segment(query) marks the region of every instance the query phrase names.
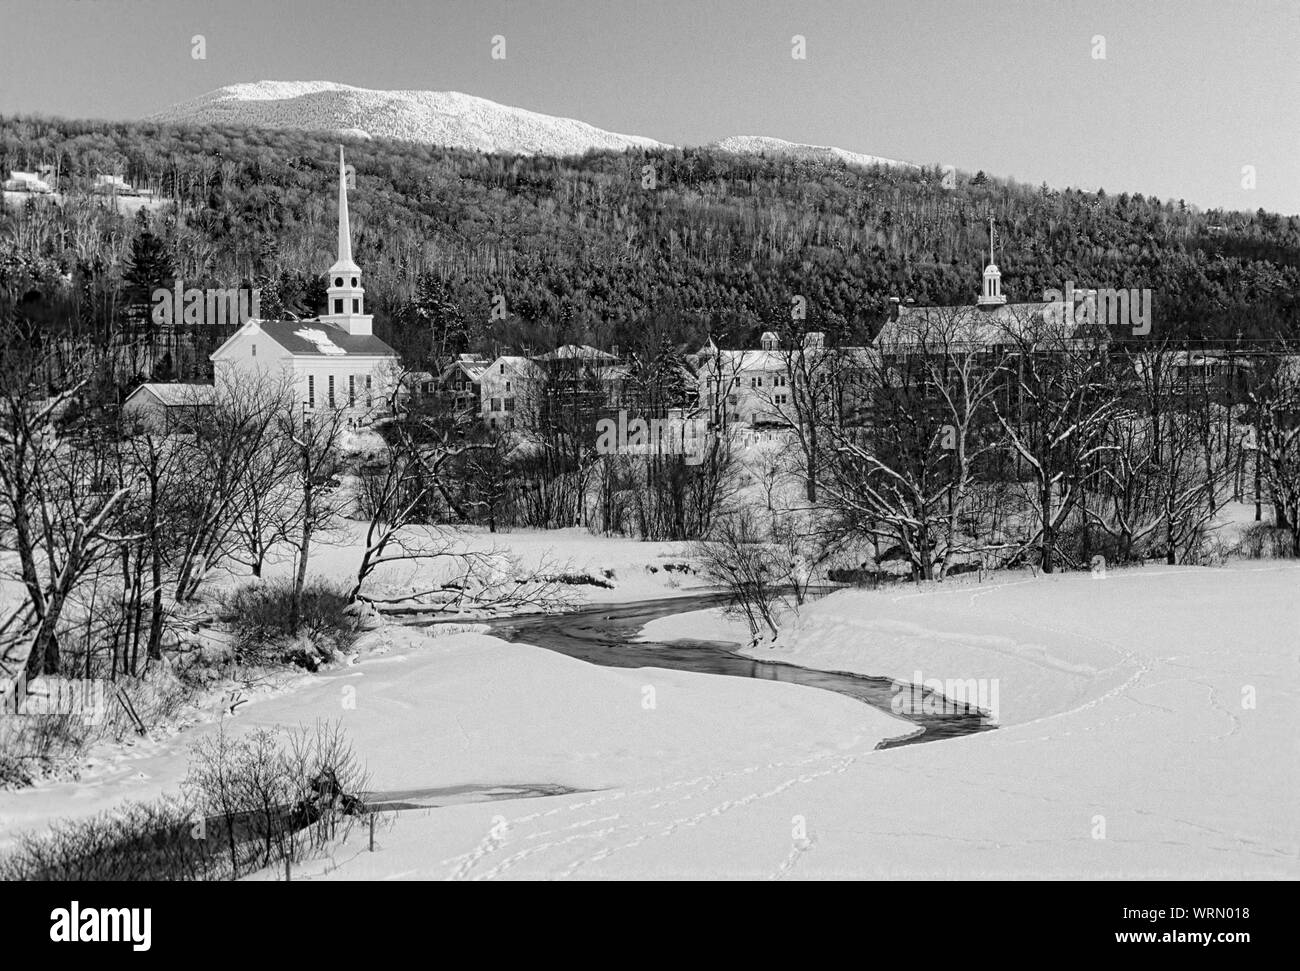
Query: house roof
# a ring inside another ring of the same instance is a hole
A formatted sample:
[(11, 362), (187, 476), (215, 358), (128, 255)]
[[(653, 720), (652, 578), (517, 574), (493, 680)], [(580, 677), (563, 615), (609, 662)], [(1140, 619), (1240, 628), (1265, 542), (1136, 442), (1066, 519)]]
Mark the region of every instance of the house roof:
[(617, 361), (617, 356), (588, 345), (581, 345), (570, 344), (560, 346), (554, 350), (534, 357), (533, 360), (542, 361), (569, 359), (584, 359), (606, 361)]
[(445, 381), (453, 370), (459, 370), (474, 382), (479, 382), (485, 372), (492, 362), (482, 359), (467, 359), (463, 355), (456, 360), (451, 362), (443, 371), (441, 377)]
[(485, 373), (495, 368), (500, 370), (499, 365), (504, 365), (509, 372), (516, 373), (526, 370), (532, 370), (536, 367), (529, 358), (517, 355), (502, 355), (490, 362), (485, 369)]
[(1024, 340), (1047, 341), (1080, 340), (1108, 334), (1104, 326), (1088, 327), (1069, 318), (1062, 305), (1050, 302), (1034, 302), (983, 307), (966, 306), (952, 307), (921, 307), (906, 305), (899, 308), (897, 318), (888, 320), (875, 337), (875, 347), (928, 343), (985, 346), (1014, 343)]
[(125, 399), (129, 401), (144, 392), (150, 394), (166, 407), (199, 406), (211, 405), (215, 397), (215, 389), (214, 385), (171, 383), (143, 383)]
[(295, 356), (308, 357), (333, 357), (344, 356), (367, 357), (397, 357), (396, 353), (386, 342), (373, 335), (352, 335), (336, 325), (317, 319), (295, 320), (250, 320), (230, 340), (245, 334), (262, 333)]

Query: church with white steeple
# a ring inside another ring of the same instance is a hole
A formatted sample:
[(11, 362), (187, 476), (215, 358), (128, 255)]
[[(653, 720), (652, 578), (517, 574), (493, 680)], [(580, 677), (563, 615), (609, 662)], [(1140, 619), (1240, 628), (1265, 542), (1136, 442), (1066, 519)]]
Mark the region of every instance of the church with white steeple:
[(339, 155), (337, 259), (329, 269), (326, 312), (315, 318), (300, 320), (249, 320), (211, 356), (217, 386), (289, 374), (303, 409), (344, 408), (359, 422), (382, 405), (396, 375), (397, 353), (373, 333), (372, 316), (365, 313), (365, 293), (361, 268), (353, 261), (345, 166), (341, 145)]

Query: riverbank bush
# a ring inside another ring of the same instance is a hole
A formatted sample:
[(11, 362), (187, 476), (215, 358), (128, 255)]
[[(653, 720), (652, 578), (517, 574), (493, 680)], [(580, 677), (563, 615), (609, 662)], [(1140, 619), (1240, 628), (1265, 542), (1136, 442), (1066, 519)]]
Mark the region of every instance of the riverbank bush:
[(169, 881), (234, 879), (263, 868), (301, 860), (347, 832), (352, 821), (366, 810), (360, 798), (368, 779), (339, 725), (317, 725), (314, 729), (260, 730), (233, 739), (223, 731), (196, 744), (181, 795), (125, 805), (87, 819), (55, 822), (47, 833), (20, 836), (14, 849), (0, 856), (0, 881), (77, 881), (92, 880)]

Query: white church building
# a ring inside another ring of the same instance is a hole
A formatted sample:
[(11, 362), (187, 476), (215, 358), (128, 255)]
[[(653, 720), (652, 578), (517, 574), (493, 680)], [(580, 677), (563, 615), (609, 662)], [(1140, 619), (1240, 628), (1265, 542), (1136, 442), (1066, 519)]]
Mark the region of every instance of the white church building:
[(295, 397), (307, 413), (317, 409), (347, 409), (350, 421), (362, 424), (383, 406), (397, 376), (397, 353), (372, 332), (373, 317), (365, 313), (361, 270), (352, 259), (346, 179), (342, 146), (339, 150), (338, 241), (337, 259), (329, 270), (328, 313), (306, 320), (249, 320), (211, 355), (217, 388), (234, 387), (253, 380), (274, 381), (288, 379)]

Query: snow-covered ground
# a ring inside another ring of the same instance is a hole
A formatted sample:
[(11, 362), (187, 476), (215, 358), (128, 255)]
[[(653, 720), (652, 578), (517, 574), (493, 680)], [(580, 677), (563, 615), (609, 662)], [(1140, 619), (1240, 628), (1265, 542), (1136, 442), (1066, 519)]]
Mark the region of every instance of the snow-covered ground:
[[(366, 635), (360, 663), (296, 681), (293, 691), (261, 696), (226, 720), (232, 729), (340, 718), (382, 790), (436, 788), (458, 785), (555, 784), (589, 791), (569, 795), (403, 812), (379, 834), (377, 852), (366, 852), (357, 835), (294, 873), (298, 878), (697, 877), (1079, 877), (1300, 878), (1300, 737), (1299, 566), (1242, 564), (1220, 569), (1164, 568), (1050, 576), (1005, 575), (987, 582), (840, 592), (810, 606), (774, 647), (760, 646), (749, 653), (803, 665), (912, 679), (996, 682), (1001, 727), (992, 733), (877, 751), (878, 740), (907, 733), (907, 724), (843, 696), (790, 684), (644, 669), (609, 669), (471, 632), (433, 638), (411, 629), (389, 627)], [(81, 780), (0, 795), (0, 842), (17, 830), (173, 789), (184, 775), (186, 745), (216, 727), (212, 720), (177, 736), (115, 754)], [(613, 568), (628, 586), (582, 589), (608, 602), (675, 592), (646, 563), (674, 561), (680, 550), (574, 535), (564, 549), (576, 567)], [(736, 625), (691, 613), (650, 625), (647, 636), (723, 638)], [(539, 556), (556, 544), (554, 534), (511, 534), (509, 543), (522, 557)]]
[(821, 753), (868, 747), (881, 737), (905, 732), (907, 725), (846, 698), (787, 685), (677, 672), (602, 668), (530, 646), (511, 644), (473, 632), (434, 637), (413, 628), (389, 627), (366, 634), (359, 646), (365, 658), (353, 665), (298, 680), (293, 691), (265, 694), (240, 707), (234, 717), (213, 717), (179, 736), (118, 751), (92, 765), (82, 780), (0, 794), (0, 846), (20, 830), (41, 828), (52, 817), (89, 815), (127, 799), (146, 799), (177, 788), (185, 775), (188, 745), (224, 726), (229, 731), (339, 719), (367, 765), (375, 790), (402, 790), (476, 784), (556, 784), (617, 795), (650, 784), (674, 790), (705, 772), (743, 772), (754, 759), (817, 760)]
[[(861, 722), (806, 748), (808, 736), (825, 732), (795, 712), (730, 713), (714, 734), (702, 733), (672, 770), (646, 764), (636, 783), (597, 793), (497, 805), (470, 805), (401, 817), (374, 855), (345, 847), (311, 872), (346, 877), (874, 877), (1295, 878), (1300, 876), (1300, 765), (1297, 567), (1272, 565), (1213, 569), (1155, 569), (1005, 580), (980, 586), (833, 595), (807, 611), (799, 629), (768, 654), (802, 663), (902, 676), (999, 678), (1003, 727), (989, 734), (883, 751), (873, 750), (873, 736), (896, 730), (868, 708)], [(835, 696), (796, 687), (789, 697), (811, 694), (853, 719)], [(776, 686), (738, 681), (733, 689), (744, 696)]]

